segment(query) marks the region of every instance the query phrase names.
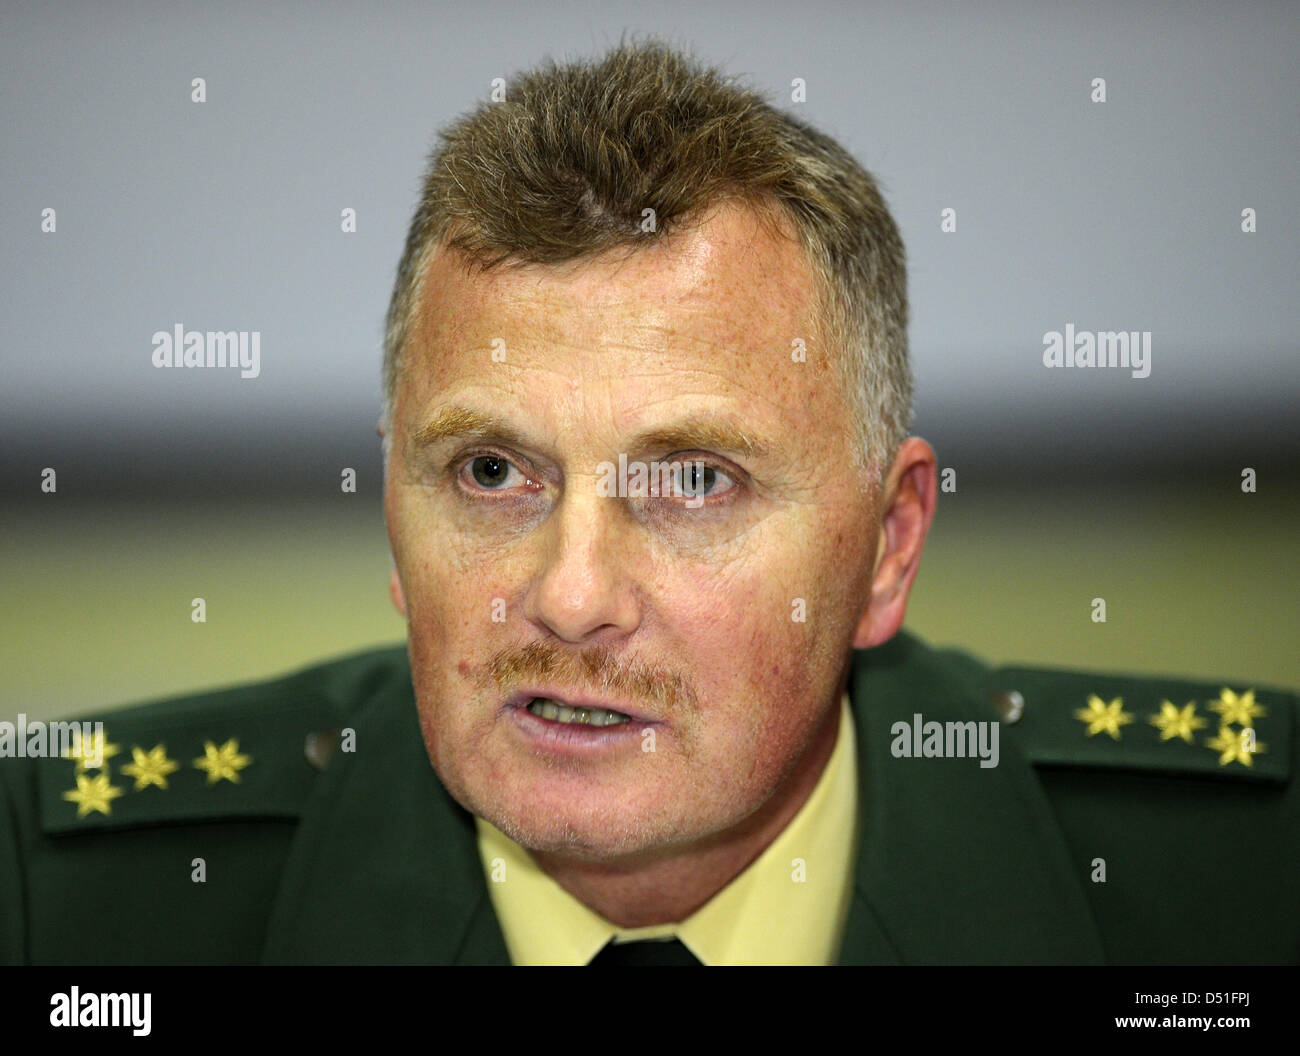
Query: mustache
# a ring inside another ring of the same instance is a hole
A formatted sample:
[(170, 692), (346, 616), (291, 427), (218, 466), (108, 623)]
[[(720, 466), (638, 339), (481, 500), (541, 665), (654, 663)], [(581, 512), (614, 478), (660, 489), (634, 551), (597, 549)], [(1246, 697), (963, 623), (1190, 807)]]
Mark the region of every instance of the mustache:
[(621, 660), (603, 648), (590, 648), (574, 652), (548, 643), (531, 643), (520, 648), (504, 649), (493, 655), (486, 665), (487, 673), (502, 694), (507, 696), (517, 686), (531, 682), (550, 682), (591, 697), (622, 700), (644, 706), (647, 711), (661, 718), (678, 717), (698, 710), (698, 700), (689, 683), (677, 673), (635, 660)]

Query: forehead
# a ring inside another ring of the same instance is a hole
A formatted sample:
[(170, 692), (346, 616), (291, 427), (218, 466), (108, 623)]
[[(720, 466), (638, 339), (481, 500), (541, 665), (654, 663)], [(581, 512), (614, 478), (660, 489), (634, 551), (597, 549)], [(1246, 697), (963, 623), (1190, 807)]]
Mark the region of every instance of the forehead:
[[(647, 246), (561, 264), (504, 265), (486, 272), (468, 269), (461, 255), (440, 248), (429, 260), (399, 385), (418, 389), (417, 403), (460, 383), (496, 385), (524, 370), (553, 381), (560, 375), (613, 381), (656, 373), (708, 379), (738, 395), (762, 391), (764, 398), (806, 408), (810, 393), (827, 388), (829, 358), (820, 348), (815, 277), (788, 217), (763, 218), (748, 206), (728, 202), (695, 223)], [(808, 355), (797, 358), (791, 352), (802, 346)]]

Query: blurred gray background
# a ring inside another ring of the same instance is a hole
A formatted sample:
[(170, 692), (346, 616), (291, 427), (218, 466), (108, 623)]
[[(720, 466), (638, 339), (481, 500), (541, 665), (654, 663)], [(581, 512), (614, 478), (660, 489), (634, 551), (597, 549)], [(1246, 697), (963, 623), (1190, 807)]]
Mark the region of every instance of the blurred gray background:
[[(387, 599), (377, 421), (382, 321), (434, 131), (487, 96), (492, 84), (544, 59), (598, 55), (627, 31), (659, 34), (733, 73), (838, 139), (876, 175), (908, 244), (918, 431), (958, 473), (958, 491), (943, 495), (908, 619), (915, 632), (995, 659), (1185, 674), (1244, 684), (1298, 684), (1295, 532), (1300, 505), (1300, 305), (1297, 254), (1300, 5), (1163, 3), (1054, 6), (1003, 3), (599, 4), (518, 2), (465, 5), (97, 3), (0, 5), (0, 268), (3, 278), (0, 502), (0, 711), (51, 716), (268, 674), (405, 634)], [(261, 330), (261, 375), (153, 368), (151, 335), (179, 323), (196, 330)], [(1082, 330), (1151, 330), (1151, 376), (1120, 370), (1046, 370), (1042, 335), (1070, 323)], [(339, 492), (341, 468), (358, 469), (358, 494)], [(190, 623), (193, 596), (207, 598), (208, 623)], [(58, 493), (41, 494), (40, 473), (57, 468)], [(1095, 596), (1108, 599), (1108, 623), (1090, 621)], [(1257, 471), (1258, 492), (1242, 494), (1242, 468)], [(957, 210), (957, 232), (940, 232), (942, 209)], [(794, 78), (807, 82), (807, 102), (789, 102)], [(1092, 102), (1092, 78), (1105, 77), (1107, 102)], [(206, 79), (207, 102), (190, 101), (194, 77)], [(356, 209), (356, 233), (339, 230), (344, 208)], [(1258, 231), (1241, 231), (1244, 208), (1256, 210)], [(57, 232), (41, 231), (45, 208), (57, 210)]]

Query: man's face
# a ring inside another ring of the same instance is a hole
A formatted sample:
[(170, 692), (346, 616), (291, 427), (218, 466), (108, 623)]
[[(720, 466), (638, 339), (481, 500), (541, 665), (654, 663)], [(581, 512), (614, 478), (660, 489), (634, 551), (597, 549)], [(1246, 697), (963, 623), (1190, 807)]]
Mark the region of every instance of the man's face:
[[(748, 210), (727, 205), (693, 231), (627, 256), (467, 275), (451, 254), (433, 257), (395, 396), (384, 505), (395, 564), (394, 596), (406, 610), (412, 671), (427, 753), (457, 801), (529, 848), (597, 859), (685, 850), (742, 827), (820, 765), (838, 715), (837, 692), (871, 582), (876, 536), (871, 492), (852, 459), (850, 418), (830, 350), (822, 346), (812, 311), (812, 274), (796, 244), (773, 237)], [(609, 495), (622, 454), (629, 465), (703, 460), (702, 494)], [(603, 712), (569, 713), (529, 702), (540, 694), (558, 705), (594, 702), (631, 719), (609, 725)]]

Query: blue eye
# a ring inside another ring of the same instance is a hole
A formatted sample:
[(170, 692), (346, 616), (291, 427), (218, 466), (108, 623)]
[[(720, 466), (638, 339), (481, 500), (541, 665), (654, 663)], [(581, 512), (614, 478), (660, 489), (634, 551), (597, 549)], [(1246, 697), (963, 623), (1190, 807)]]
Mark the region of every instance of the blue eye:
[[(674, 493), (689, 498), (703, 498), (718, 493), (726, 493), (734, 483), (729, 475), (710, 465), (691, 460), (684, 463), (680, 474), (675, 475), (674, 484)], [(723, 482), (721, 487), (715, 492), (719, 482)]]

